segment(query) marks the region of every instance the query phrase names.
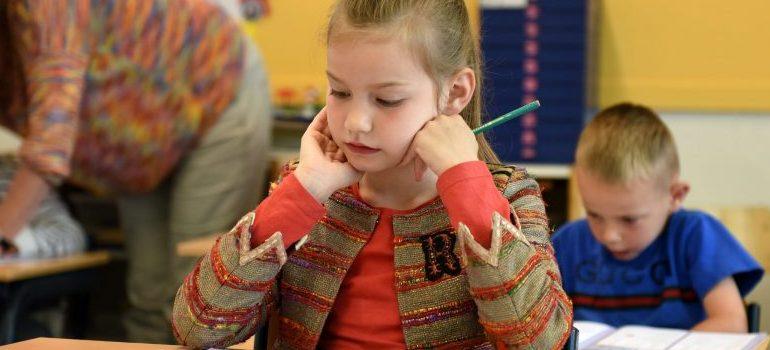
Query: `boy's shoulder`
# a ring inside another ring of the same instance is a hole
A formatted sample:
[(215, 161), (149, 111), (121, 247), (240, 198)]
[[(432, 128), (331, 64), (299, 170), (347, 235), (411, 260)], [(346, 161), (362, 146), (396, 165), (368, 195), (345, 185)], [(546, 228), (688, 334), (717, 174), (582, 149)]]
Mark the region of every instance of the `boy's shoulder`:
[[(763, 275), (763, 269), (732, 233), (716, 218), (710, 214), (702, 211), (681, 209), (671, 215), (669, 222), (669, 242), (674, 245), (672, 251), (683, 259), (687, 259), (688, 265), (687, 271), (693, 280), (693, 285), (698, 294), (703, 296), (715, 285), (724, 278), (729, 276), (733, 277), (740, 292), (744, 296), (756, 285)], [(712, 259), (718, 255), (719, 259)]]
[(671, 213), (670, 218), (680, 220), (691, 222), (705, 220), (716, 220), (712, 215), (706, 212), (696, 209), (691, 209), (683, 208), (678, 210)]
[(586, 219), (579, 219), (566, 223), (558, 228), (554, 233), (552, 238), (554, 241), (561, 240), (574, 240), (583, 238), (583, 236), (587, 235), (591, 235), (591, 231)]
[(586, 220), (580, 219), (562, 225), (552, 234), (551, 241), (555, 255), (561, 266), (565, 265), (572, 265), (591, 257), (595, 257), (602, 252), (604, 248), (594, 237)]
[(666, 228), (673, 237), (685, 238), (692, 234), (697, 234), (730, 233), (720, 221), (709, 213), (695, 209), (680, 209), (670, 214)]

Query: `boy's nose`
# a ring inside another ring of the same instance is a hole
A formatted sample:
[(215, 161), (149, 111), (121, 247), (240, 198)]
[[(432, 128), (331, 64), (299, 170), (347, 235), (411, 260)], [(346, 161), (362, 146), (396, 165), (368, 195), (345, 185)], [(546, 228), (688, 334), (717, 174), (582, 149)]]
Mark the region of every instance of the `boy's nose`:
[(602, 240), (605, 245), (611, 245), (619, 243), (622, 241), (620, 232), (617, 228), (613, 227), (606, 227), (602, 233)]

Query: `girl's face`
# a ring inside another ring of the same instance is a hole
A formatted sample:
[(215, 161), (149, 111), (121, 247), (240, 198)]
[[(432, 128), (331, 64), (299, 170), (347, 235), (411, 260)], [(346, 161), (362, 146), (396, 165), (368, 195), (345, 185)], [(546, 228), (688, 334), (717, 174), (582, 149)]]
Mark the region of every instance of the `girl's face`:
[(329, 127), (333, 139), (342, 149), (350, 164), (361, 172), (377, 172), (393, 168), (401, 162), (410, 145), (413, 138), (426, 122), (438, 114), (436, 90), (433, 83), (407, 45), (395, 38), (366, 37), (362, 39), (349, 39), (330, 41), (328, 49), (327, 70), (329, 85), (329, 95), (327, 99), (327, 108)]

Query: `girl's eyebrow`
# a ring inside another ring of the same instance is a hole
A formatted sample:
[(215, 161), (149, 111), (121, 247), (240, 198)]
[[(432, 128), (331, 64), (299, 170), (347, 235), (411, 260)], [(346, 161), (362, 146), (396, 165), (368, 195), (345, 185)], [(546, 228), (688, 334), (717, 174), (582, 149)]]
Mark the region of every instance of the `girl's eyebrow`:
[[(369, 87), (376, 88), (385, 88), (389, 87), (398, 86), (408, 85), (409, 84), (405, 81), (389, 81), (385, 82), (373, 84)], [(329, 78), (335, 82), (344, 84), (343, 80), (335, 76), (330, 72), (327, 69), (326, 73)]]
[(330, 72), (327, 69), (326, 73), (328, 77), (332, 80), (336, 81), (337, 82), (343, 83), (343, 81), (335, 76)]

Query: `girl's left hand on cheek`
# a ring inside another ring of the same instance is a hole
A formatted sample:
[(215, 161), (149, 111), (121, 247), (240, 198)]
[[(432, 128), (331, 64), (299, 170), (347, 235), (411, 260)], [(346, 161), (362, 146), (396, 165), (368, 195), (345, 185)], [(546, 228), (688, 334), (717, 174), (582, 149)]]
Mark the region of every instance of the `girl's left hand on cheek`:
[(425, 124), (421, 130), (417, 132), (403, 162), (407, 163), (414, 159), (415, 180), (420, 181), (427, 167), (439, 176), (448, 169), (454, 166), (465, 162), (478, 160), (478, 144), (472, 131), (460, 115), (449, 116), (439, 115)]

